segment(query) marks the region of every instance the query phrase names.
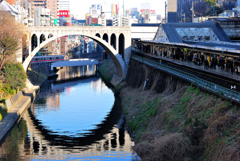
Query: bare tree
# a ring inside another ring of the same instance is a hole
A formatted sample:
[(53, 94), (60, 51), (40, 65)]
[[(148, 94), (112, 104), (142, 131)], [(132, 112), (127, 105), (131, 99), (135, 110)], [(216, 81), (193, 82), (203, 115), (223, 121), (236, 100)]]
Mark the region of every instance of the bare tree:
[(27, 30), (24, 30), (24, 26), (19, 24), (16, 21), (15, 23), (15, 18), (8, 13), (9, 12), (1, 11), (0, 14), (0, 71), (2, 71), (3, 66), (6, 60), (11, 59), (9, 58), (15, 57), (15, 52), (20, 49), (21, 49), (22, 45), (23, 31), (25, 31)]

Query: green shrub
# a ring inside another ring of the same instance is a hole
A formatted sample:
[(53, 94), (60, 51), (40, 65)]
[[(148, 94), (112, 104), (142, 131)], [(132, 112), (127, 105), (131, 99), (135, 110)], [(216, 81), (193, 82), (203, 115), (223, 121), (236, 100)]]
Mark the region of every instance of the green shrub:
[(14, 94), (16, 93), (18, 89), (23, 89), (26, 85), (25, 83), (27, 76), (20, 62), (16, 64), (6, 64), (4, 69), (3, 71), (5, 79), (5, 80), (7, 83), (4, 88), (5, 88), (4, 91), (9, 93)]
[(0, 106), (0, 121), (5, 117), (7, 113), (7, 109), (5, 108), (1, 108)]
[(7, 97), (8, 96), (8, 92), (4, 92), (3, 95), (3, 97)]
[(0, 102), (4, 104), (5, 106), (6, 102), (6, 99), (1, 99)]

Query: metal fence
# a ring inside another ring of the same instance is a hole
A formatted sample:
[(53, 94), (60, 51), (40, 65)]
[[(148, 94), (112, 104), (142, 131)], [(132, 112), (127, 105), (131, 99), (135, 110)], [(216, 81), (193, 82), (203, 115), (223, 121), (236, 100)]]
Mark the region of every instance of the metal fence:
[(240, 102), (240, 93), (236, 91), (226, 88), (211, 82), (207, 81), (196, 76), (183, 71), (163, 64), (160, 63), (162, 62), (158, 62), (145, 58), (132, 54), (131, 58), (138, 61), (146, 64), (153, 67), (157, 68), (166, 72), (184, 79), (188, 81), (193, 83), (198, 86), (211, 91), (212, 92), (223, 96), (233, 101)]

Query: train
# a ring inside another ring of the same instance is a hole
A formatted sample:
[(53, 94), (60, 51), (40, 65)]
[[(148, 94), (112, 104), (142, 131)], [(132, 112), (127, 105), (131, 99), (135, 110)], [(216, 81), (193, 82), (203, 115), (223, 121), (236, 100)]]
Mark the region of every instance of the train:
[(46, 63), (50, 63), (58, 61), (64, 61), (64, 56), (62, 55), (50, 55), (48, 56), (34, 56), (30, 63), (31, 64), (37, 64)]

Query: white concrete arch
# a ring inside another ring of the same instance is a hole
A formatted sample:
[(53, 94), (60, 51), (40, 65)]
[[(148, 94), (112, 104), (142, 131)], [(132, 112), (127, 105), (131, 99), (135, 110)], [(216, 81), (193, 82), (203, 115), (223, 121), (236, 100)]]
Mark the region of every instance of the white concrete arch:
[[(123, 60), (121, 55), (107, 42), (100, 38), (96, 36), (90, 36), (86, 34), (87, 35), (80, 34), (82, 35), (90, 38), (94, 40), (98, 43), (105, 49), (112, 59), (115, 65), (118, 75), (124, 78), (125, 78), (125, 72), (123, 71), (126, 71), (126, 66), (124, 60)], [(37, 53), (40, 49), (50, 42), (58, 38), (65, 36), (68, 36), (65, 34), (64, 34), (56, 36), (54, 34), (53, 37), (47, 39), (39, 45), (30, 53), (32, 54), (28, 56), (24, 62), (23, 65), (24, 70), (26, 71), (29, 64), (32, 59)], [(36, 34), (38, 42), (38, 45), (40, 41), (40, 35), (38, 34)]]
[[(23, 64), (24, 69), (26, 70), (30, 62), (33, 57), (37, 52), (39, 50), (45, 45), (49, 42), (57, 38), (67, 35), (83, 35), (93, 39), (94, 40), (100, 44), (106, 50), (113, 60), (116, 66), (118, 74), (124, 78), (127, 72), (127, 66), (130, 60), (131, 52), (131, 32), (130, 27), (126, 27), (94, 26), (50, 26), (48, 27), (28, 27), (28, 36), (29, 40), (30, 40), (28, 45), (29, 49), (29, 55), (25, 60)], [(125, 56), (123, 60), (121, 56), (121, 55), (118, 54), (119, 49), (118, 46), (119, 36), (121, 33), (124, 34), (125, 42), (124, 41), (125, 51)], [(34, 36), (34, 33), (37, 37), (37, 46), (32, 52), (31, 39), (33, 34)], [(114, 33), (116, 36), (116, 51), (111, 45), (111, 35)], [(40, 41), (40, 37), (41, 33), (45, 35), (46, 40), (40, 44), (39, 39)], [(108, 43), (103, 40), (103, 35), (106, 33), (108, 36)], [(50, 38), (48, 36), (51, 34), (54, 36)], [(100, 38), (95, 35), (99, 34)]]
[(101, 38), (101, 34), (97, 33), (94, 35), (98, 37), (97, 35), (99, 35), (99, 38)]

